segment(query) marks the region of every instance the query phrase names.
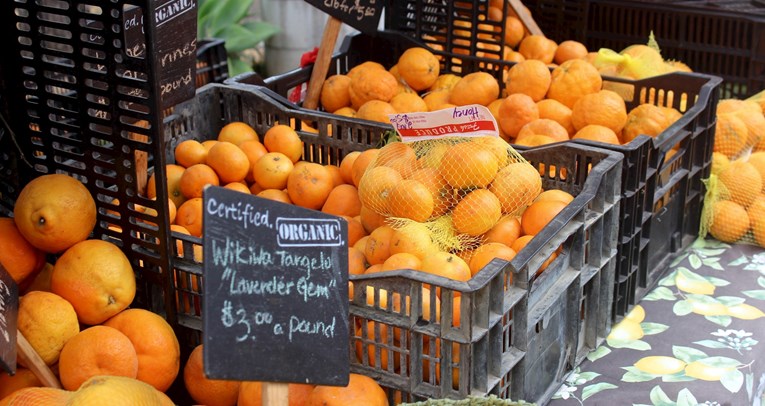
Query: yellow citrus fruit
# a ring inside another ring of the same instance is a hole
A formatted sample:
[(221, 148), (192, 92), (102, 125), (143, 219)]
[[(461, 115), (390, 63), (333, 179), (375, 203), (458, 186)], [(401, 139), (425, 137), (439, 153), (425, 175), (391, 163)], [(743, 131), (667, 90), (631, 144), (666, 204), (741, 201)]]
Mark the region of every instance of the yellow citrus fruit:
[(746, 303), (743, 303), (738, 305), (730, 306), (727, 309), (730, 316), (740, 319), (747, 320), (752, 320), (760, 318), (765, 317), (765, 313), (759, 309)]
[(728, 308), (721, 303), (706, 303), (697, 301), (692, 299), (688, 299), (692, 306), (692, 312), (696, 314), (707, 316), (717, 316), (728, 315)]
[(719, 381), (724, 374), (735, 369), (733, 366), (727, 367), (716, 367), (707, 365), (699, 361), (694, 361), (685, 366), (685, 375), (692, 378), (708, 381)]
[(678, 289), (688, 293), (704, 295), (713, 295), (715, 291), (715, 285), (709, 282), (686, 277), (684, 273), (678, 271), (675, 276), (675, 283)]
[(81, 385), (73, 394), (66, 406), (104, 405), (123, 406), (147, 406), (151, 405), (160, 406), (173, 405), (172, 401), (163, 393), (146, 383), (133, 378), (118, 376), (99, 375), (90, 378)]
[(25, 337), (29, 343), (47, 365), (52, 365), (57, 362), (62, 349), (67, 341), (80, 332), (80, 328), (75, 310), (69, 302), (57, 294), (40, 291), (34, 291), (26, 294), (19, 299), (17, 322), (18, 329)]
[(625, 316), (624, 320), (629, 320), (636, 323), (640, 323), (644, 320), (645, 316), (645, 312), (644, 308), (640, 305), (635, 305), (633, 309)]
[(686, 366), (685, 362), (676, 358), (667, 356), (647, 356), (637, 361), (634, 365), (640, 371), (656, 375), (671, 375), (683, 371)]
[(607, 339), (612, 340), (628, 341), (641, 339), (644, 335), (642, 328), (638, 322), (626, 318), (613, 327)]

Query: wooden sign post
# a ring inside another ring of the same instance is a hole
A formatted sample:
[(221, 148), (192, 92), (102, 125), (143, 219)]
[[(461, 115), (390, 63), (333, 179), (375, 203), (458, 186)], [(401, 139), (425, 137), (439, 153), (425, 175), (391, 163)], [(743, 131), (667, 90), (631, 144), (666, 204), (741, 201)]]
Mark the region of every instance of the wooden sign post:
[(287, 405), (287, 382), (345, 386), (349, 378), (348, 260), (347, 223), (340, 218), (319, 212), (236, 192), (225, 188), (210, 186), (205, 189), (203, 197), (204, 292), (203, 303), (205, 373), (209, 378), (272, 382), (281, 384), (263, 383), (263, 398), (266, 405)]
[(16, 343), (17, 320), (19, 300), (18, 286), (7, 271), (0, 264), (0, 365), (5, 371), (11, 375), (15, 374), (17, 352)]
[(305, 99), (302, 107), (313, 110), (317, 108), (321, 89), (327, 74), (332, 53), (336, 43), (340, 28), (343, 22), (363, 32), (373, 33), (377, 30), (384, 0), (305, 0), (310, 4), (325, 12), (329, 15), (322, 38), (316, 60), (314, 64)]

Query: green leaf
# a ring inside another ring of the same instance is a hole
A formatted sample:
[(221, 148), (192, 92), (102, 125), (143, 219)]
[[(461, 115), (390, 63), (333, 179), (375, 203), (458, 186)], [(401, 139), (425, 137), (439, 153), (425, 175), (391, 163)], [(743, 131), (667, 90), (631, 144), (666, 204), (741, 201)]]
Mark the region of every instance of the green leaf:
[(603, 357), (609, 354), (612, 351), (606, 346), (601, 346), (587, 354), (587, 358), (590, 362), (594, 362)]
[(717, 248), (721, 249), (730, 248), (730, 245), (728, 244), (715, 239), (710, 239), (706, 240), (703, 247), (712, 249)]
[(641, 340), (623, 340), (607, 339), (607, 343), (610, 347), (615, 348), (626, 348), (641, 351), (647, 351), (651, 349), (650, 344)]
[(733, 261), (732, 260), (729, 264), (728, 262), (728, 266), (739, 266), (743, 264), (748, 263), (748, 259), (746, 255), (742, 255), (742, 256)]
[(707, 277), (707, 280), (711, 283), (716, 286), (727, 286), (731, 283), (730, 282), (726, 280), (709, 276), (711, 277)]
[(687, 388), (683, 388), (678, 394), (677, 402), (677, 406), (697, 406), (698, 402), (692, 394)]
[(715, 270), (722, 271), (725, 269), (718, 263), (720, 262), (715, 262), (713, 263), (707, 265), (707, 266)]
[(726, 306), (735, 306), (741, 304), (745, 302), (745, 299), (743, 298), (731, 296), (720, 296), (716, 298), (718, 302), (723, 304)]
[(280, 28), (277, 26), (267, 22), (261, 21), (256, 21), (252, 20), (245, 23), (242, 25), (246, 28), (252, 33), (253, 37), (252, 39), (256, 44), (266, 40), (272, 36), (280, 32)]
[(695, 254), (691, 254), (690, 256), (689, 254), (689, 263), (693, 269), (699, 269), (702, 265), (701, 259)]
[(600, 383), (587, 386), (582, 389), (582, 401), (604, 390), (613, 389), (618, 387), (612, 384), (603, 382), (604, 383)]
[(660, 286), (675, 286), (675, 278), (677, 271), (673, 271), (660, 280), (658, 284)]
[(677, 269), (678, 274), (681, 275), (687, 279), (691, 281), (704, 282), (709, 282), (706, 277), (700, 275), (686, 268), (682, 267), (681, 267)]
[(645, 335), (652, 335), (661, 333), (667, 330), (670, 326), (664, 324), (647, 322), (639, 323)]
[(722, 255), (726, 250), (723, 248), (717, 248), (719, 249), (711, 248), (705, 248), (707, 249), (702, 249), (698, 250), (699, 253), (707, 257), (710, 257)]
[(650, 399), (654, 406), (675, 406), (675, 402), (672, 401), (662, 390), (659, 385), (655, 385), (650, 392)]
[(765, 300), (765, 290), (750, 290), (748, 291), (742, 291), (743, 294), (751, 298), (761, 300)]
[(690, 347), (680, 346), (674, 346), (672, 347), (674, 357), (683, 361), (687, 363), (690, 363), (694, 361), (708, 358), (708, 355), (702, 351)]
[(719, 325), (723, 327), (727, 327), (731, 322), (732, 320), (730, 316), (705, 316), (705, 318), (709, 321)]
[(705, 365), (714, 367), (727, 368), (734, 368), (742, 365), (740, 361), (732, 358), (719, 356), (714, 356), (701, 359), (699, 359), (699, 362)]
[(693, 308), (692, 304), (687, 301), (688, 300), (682, 300), (684, 301), (679, 301), (675, 303), (673, 307), (673, 311), (676, 315), (680, 316), (684, 316), (689, 314), (692, 312)]
[(244, 61), (240, 59), (236, 58), (228, 58), (228, 63), (229, 75), (232, 77), (241, 73), (248, 72), (253, 69)]
[(754, 380), (754, 374), (752, 373), (746, 373), (745, 376), (746, 389), (748, 396), (751, 400), (752, 397), (752, 393)]
[(684, 371), (680, 371), (680, 372), (674, 374), (668, 375), (663, 375), (662, 377), (662, 381), (667, 383), (674, 382), (686, 382), (695, 380), (695, 378), (690, 377), (686, 376)]
[(697, 341), (693, 343), (699, 345), (709, 348), (722, 349), (730, 348), (728, 346), (718, 341), (712, 340), (700, 340), (702, 341)]
[(734, 369), (723, 374), (720, 380), (723, 386), (727, 389), (732, 393), (735, 393), (739, 391), (744, 381), (744, 377), (742, 372), (736, 369)]
[(715, 298), (710, 296), (697, 294), (689, 294), (686, 296), (689, 301), (694, 302), (706, 304), (719, 304), (720, 302)]
[(584, 379), (586, 383), (596, 378), (601, 375), (601, 374), (594, 372), (579, 372), (577, 382), (583, 379)]
[(254, 47), (258, 43), (253, 41), (251, 32), (242, 26), (236, 25), (231, 25), (226, 27), (222, 30), (214, 34), (215, 37), (225, 38), (225, 45), (228, 52), (235, 53)]
[(673, 268), (683, 261), (688, 254), (689, 253), (683, 253), (685, 254), (680, 255), (673, 260), (670, 264), (670, 268)]
[(765, 287), (765, 277), (761, 276), (759, 277), (758, 278), (758, 283), (761, 287)]
[(643, 298), (643, 300), (653, 301), (660, 300), (670, 300), (674, 301), (676, 298), (670, 289), (666, 287), (660, 286), (656, 288)]
[(253, 3), (253, 0), (218, 0), (221, 4), (218, 8), (217, 6), (211, 22), (213, 32), (220, 32), (224, 27), (228, 27), (238, 25), (249, 13)]
[(628, 371), (622, 376), (621, 380), (625, 382), (646, 382), (654, 379), (660, 376), (643, 372), (634, 367), (621, 367)]

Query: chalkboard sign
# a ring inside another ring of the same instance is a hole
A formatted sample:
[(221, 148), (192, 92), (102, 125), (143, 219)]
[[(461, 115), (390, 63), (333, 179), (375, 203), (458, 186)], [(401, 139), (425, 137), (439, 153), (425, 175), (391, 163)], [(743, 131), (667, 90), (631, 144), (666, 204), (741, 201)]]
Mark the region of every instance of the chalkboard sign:
[(383, 7), (383, 0), (305, 0), (310, 4), (319, 9), (349, 25), (363, 32), (369, 33), (373, 33), (377, 31)]
[(347, 223), (338, 217), (210, 185), (205, 189), (203, 214), (204, 272), (203, 286), (204, 354), (205, 373), (209, 378), (306, 383), (343, 386), (347, 384), (349, 375), (348, 256)]
[(162, 109), (168, 108), (195, 96), (196, 86), (197, 10), (197, 0), (153, 0), (151, 4), (153, 16), (152, 21), (156, 24), (155, 47), (157, 62), (156, 78), (159, 82), (159, 89), (160, 105)]
[(16, 343), (17, 319), (19, 301), (17, 285), (5, 269), (0, 264), (0, 364), (5, 371), (11, 375), (15, 374), (16, 368), (16, 356), (17, 358)]

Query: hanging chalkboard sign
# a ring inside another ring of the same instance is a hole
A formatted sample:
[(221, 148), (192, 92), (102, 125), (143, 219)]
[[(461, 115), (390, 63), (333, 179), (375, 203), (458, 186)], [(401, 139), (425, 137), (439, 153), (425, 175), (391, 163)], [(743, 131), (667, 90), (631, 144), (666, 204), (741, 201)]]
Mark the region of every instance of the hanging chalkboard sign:
[(218, 187), (205, 188), (203, 207), (204, 278), (203, 282), (204, 358), (205, 375), (215, 379), (253, 380), (272, 382), (296, 382), (329, 385), (346, 385), (349, 377), (348, 255), (347, 224), (338, 217)]
[(153, 13), (151, 20), (156, 25), (155, 39), (156, 77), (159, 83), (160, 108), (165, 109), (192, 98), (195, 94), (197, 31), (197, 0), (153, 0), (151, 13)]
[(373, 33), (377, 31), (383, 8), (383, 0), (305, 0), (310, 4), (315, 7), (351, 26), (363, 32), (369, 33)]
[(0, 364), (5, 371), (11, 375), (15, 374), (17, 353), (16, 345), (17, 318), (19, 301), (17, 285), (5, 269), (0, 264)]

